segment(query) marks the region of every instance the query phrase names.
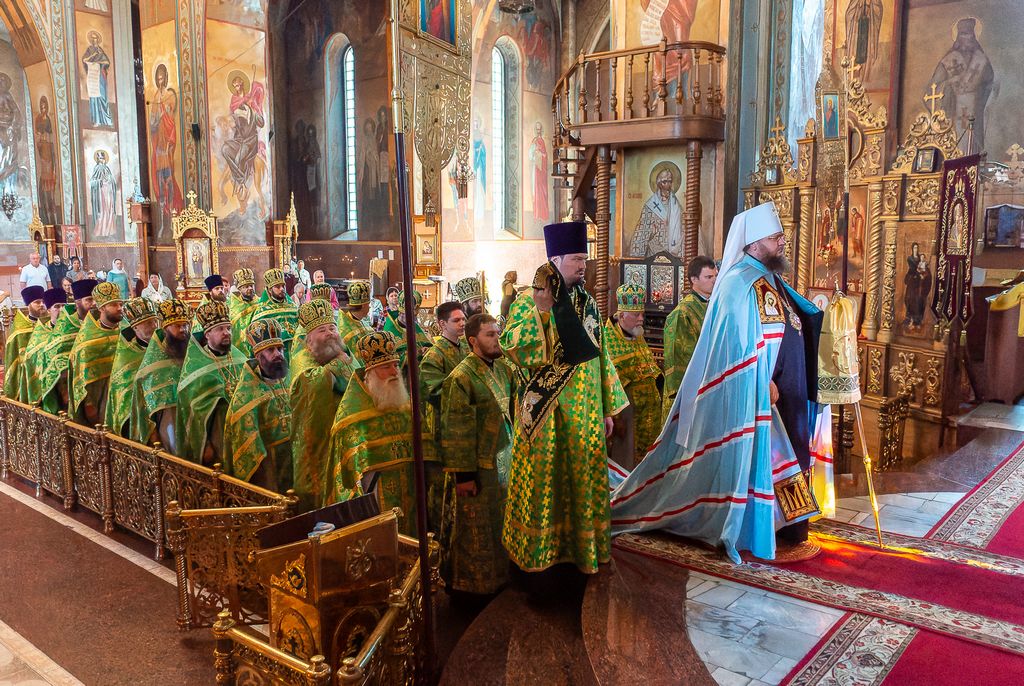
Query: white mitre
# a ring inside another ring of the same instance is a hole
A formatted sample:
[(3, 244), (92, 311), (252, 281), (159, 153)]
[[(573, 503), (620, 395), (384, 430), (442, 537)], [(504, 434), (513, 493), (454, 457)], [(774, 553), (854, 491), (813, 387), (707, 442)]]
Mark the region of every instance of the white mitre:
[(720, 269), (713, 293), (713, 297), (728, 271), (742, 259), (745, 247), (761, 239), (783, 232), (777, 209), (771, 200), (736, 215), (733, 220), (727, 237)]

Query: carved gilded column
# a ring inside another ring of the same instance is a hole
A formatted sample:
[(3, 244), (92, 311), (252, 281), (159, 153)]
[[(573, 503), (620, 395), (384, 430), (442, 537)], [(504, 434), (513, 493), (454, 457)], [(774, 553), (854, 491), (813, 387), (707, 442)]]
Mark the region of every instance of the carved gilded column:
[(868, 210), (871, 220), (868, 228), (867, 245), (867, 252), (865, 264), (866, 274), (866, 292), (865, 317), (863, 325), (863, 333), (868, 340), (876, 340), (879, 326), (879, 306), (882, 277), (883, 225), (884, 227), (882, 200), (883, 185), (881, 180), (868, 184)]
[(683, 217), (683, 244), (683, 259), (685, 264), (697, 256), (699, 248), (699, 236), (701, 216), (700, 197), (702, 146), (700, 141), (693, 140), (688, 143), (687, 154), (687, 164), (685, 202)]
[(607, 315), (609, 254), (610, 199), (611, 162), (609, 147), (605, 146), (600, 146), (597, 153), (596, 186), (596, 211), (595, 216), (597, 228), (596, 244), (596, 273), (595, 292), (597, 303), (603, 319)]
[(799, 219), (797, 223), (798, 260), (796, 278), (798, 291), (805, 294), (812, 283), (813, 271), (813, 250), (814, 228), (813, 205), (814, 187), (800, 187), (799, 192)]
[(881, 311), (880, 326), (877, 336), (878, 341), (886, 343), (892, 342), (895, 323), (895, 291), (896, 269), (896, 237), (898, 226), (898, 221), (894, 219), (884, 220), (884, 248), (882, 270), (882, 281), (880, 311)]

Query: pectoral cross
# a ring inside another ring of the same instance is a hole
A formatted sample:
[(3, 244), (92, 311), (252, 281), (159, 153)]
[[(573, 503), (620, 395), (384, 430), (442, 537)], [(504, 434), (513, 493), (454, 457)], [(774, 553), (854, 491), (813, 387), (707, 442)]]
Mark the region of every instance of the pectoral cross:
[(926, 104), (930, 111), (931, 117), (934, 118), (936, 110), (935, 100), (936, 101), (944, 98), (944, 92), (937, 92), (937, 83), (931, 83), (930, 95), (923, 96)]

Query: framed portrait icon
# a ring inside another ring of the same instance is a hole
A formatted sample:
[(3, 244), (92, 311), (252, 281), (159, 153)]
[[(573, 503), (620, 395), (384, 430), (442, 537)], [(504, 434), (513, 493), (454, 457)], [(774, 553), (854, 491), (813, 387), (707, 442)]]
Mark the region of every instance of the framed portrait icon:
[(822, 132), (824, 140), (836, 140), (840, 138), (840, 102), (838, 93), (823, 93), (821, 96), (821, 106)]
[(915, 173), (931, 173), (935, 171), (936, 163), (936, 149), (929, 147), (918, 150), (915, 156), (912, 171)]
[(445, 48), (457, 54), (458, 50), (458, 8), (459, 0), (417, 0), (419, 6), (418, 35)]

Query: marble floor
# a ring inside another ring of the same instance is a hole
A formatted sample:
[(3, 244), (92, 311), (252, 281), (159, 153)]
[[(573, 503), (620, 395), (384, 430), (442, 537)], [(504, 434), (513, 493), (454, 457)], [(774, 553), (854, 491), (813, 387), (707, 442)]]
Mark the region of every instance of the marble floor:
[[(762, 686), (778, 684), (845, 613), (838, 610), (695, 572), (690, 574), (686, 601), (688, 636), (716, 682), (724, 686)], [(964, 494), (953, 492), (924, 492), (878, 495), (880, 523), (883, 531), (918, 536), (925, 535)], [(873, 527), (870, 503), (866, 496), (838, 499), (836, 520)]]
[(0, 686), (83, 686), (81, 682), (53, 661), (5, 623), (0, 622)]

